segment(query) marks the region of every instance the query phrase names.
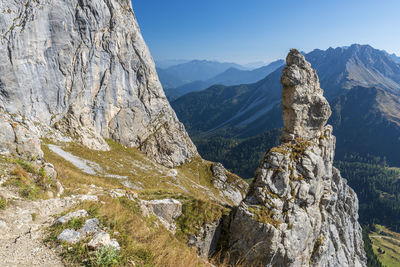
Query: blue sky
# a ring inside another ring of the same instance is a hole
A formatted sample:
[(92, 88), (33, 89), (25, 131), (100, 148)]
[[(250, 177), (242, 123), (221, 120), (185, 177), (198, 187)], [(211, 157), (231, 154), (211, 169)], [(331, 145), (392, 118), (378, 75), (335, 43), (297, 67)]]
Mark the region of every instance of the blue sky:
[(280, 58), (284, 58), (289, 49), (294, 47), (307, 53), (315, 48), (326, 49), (330, 47), (344, 46), (354, 43), (369, 44), (376, 48), (400, 55), (400, 0), (252, 0), (133, 0), (133, 7), (144, 37), (155, 60), (178, 59), (203, 59), (243, 63), (259, 61), (267, 62)]

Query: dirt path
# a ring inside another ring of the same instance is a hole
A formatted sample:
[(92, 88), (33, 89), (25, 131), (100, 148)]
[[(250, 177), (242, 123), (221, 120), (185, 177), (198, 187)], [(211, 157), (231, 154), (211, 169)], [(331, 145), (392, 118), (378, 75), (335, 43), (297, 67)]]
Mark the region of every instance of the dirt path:
[[(80, 197), (76, 197), (56, 198), (47, 200), (31, 201), (24, 200), (14, 196), (9, 195), (8, 198), (13, 198), (12, 203), (9, 204), (5, 210), (0, 212), (0, 266), (5, 267), (39, 266), (48, 267), (48, 266), (55, 267), (64, 266), (60, 258), (54, 249), (48, 247), (42, 242), (45, 237), (44, 228), (50, 226), (56, 218), (52, 217), (73, 206), (80, 200)], [(0, 192), (4, 194), (12, 194), (9, 192)]]

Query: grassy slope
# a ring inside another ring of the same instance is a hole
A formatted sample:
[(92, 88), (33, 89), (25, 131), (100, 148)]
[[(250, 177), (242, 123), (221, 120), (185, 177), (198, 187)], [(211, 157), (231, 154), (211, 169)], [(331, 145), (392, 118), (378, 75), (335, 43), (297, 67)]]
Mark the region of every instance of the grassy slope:
[[(173, 198), (179, 199), (183, 204), (183, 214), (177, 222), (178, 228), (175, 236), (155, 222), (155, 218), (144, 218), (137, 208), (137, 203), (128, 200), (115, 199), (105, 196), (100, 198), (103, 203), (87, 203), (73, 209), (84, 208), (95, 212), (93, 216), (99, 218), (102, 223), (113, 232), (121, 233), (115, 237), (122, 246), (121, 255), (119, 262), (122, 266), (130, 264), (134, 262), (140, 266), (203, 266), (204, 262), (198, 258), (196, 252), (185, 244), (187, 239), (187, 234), (198, 232), (203, 223), (216, 219), (226, 213), (226, 209), (221, 203), (229, 204), (220, 195), (211, 182), (212, 174), (210, 169), (211, 163), (195, 157), (191, 162), (175, 168), (178, 172), (177, 176), (171, 175), (171, 170), (155, 163), (136, 149), (127, 148), (109, 140), (111, 151), (106, 152), (90, 150), (74, 143), (61, 144), (63, 149), (83, 159), (89, 160), (98, 164), (103, 168), (103, 172), (92, 175), (86, 174), (58, 155), (50, 151), (47, 145), (42, 145), (46, 160), (54, 165), (58, 173), (58, 179), (65, 187), (65, 195), (89, 192), (95, 186), (105, 190), (120, 188), (131, 192), (135, 191), (141, 199), (150, 199)], [(82, 263), (89, 253), (82, 243), (74, 247), (72, 252), (64, 255), (68, 262)], [(109, 174), (127, 176), (131, 183), (143, 189), (131, 190), (120, 184), (120, 179), (106, 177)], [(52, 229), (53, 242), (57, 242), (55, 238), (60, 229)]]
[(376, 231), (369, 234), (369, 236), (373, 243), (373, 248), (374, 252), (378, 257), (382, 264), (388, 267), (400, 266), (400, 234), (395, 232), (391, 231), (385, 227), (380, 225), (376, 225)]

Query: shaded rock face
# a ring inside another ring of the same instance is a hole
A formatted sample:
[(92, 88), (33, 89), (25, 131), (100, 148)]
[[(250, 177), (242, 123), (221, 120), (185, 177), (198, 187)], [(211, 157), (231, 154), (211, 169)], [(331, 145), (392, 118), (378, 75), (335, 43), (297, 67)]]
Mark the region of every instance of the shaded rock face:
[(330, 108), (322, 94), (316, 75), (302, 55), (295, 50), (291, 50), (287, 60), (289, 65), (283, 72), (282, 82), (284, 87), (283, 100), (283, 116), (286, 120), (282, 140), (288, 141), (266, 153), (258, 169), (248, 194), (232, 216), (228, 245), (234, 258), (242, 258), (249, 264), (270, 266), (366, 266), (366, 259), (363, 245), (361, 228), (358, 222), (358, 200), (355, 193), (341, 176), (339, 171), (332, 166), (336, 140), (332, 133), (332, 127), (325, 124), (330, 114)]
[(304, 56), (299, 53), (296, 49), (292, 49), (286, 59), (287, 64), (283, 71), (281, 82), (283, 86), (282, 95), (282, 100), (283, 120), (284, 126), (283, 133), (281, 138), (282, 142), (290, 141), (297, 137), (309, 139), (319, 136), (323, 128), (331, 115), (331, 110), (328, 102), (323, 95), (323, 91), (320, 87), (319, 80), (316, 71), (311, 68), (311, 64), (305, 60)]
[(188, 245), (192, 247), (197, 247), (197, 252), (199, 256), (206, 259), (212, 256), (216, 251), (221, 232), (221, 221), (217, 221), (215, 222), (206, 224), (201, 227), (199, 235), (190, 235), (188, 239)]
[(9, 0), (0, 2), (0, 107), (10, 114), (21, 114), (35, 122), (54, 127), (78, 140), (83, 144), (93, 149), (105, 150), (109, 148), (104, 139), (111, 138), (127, 146), (137, 147), (163, 165), (171, 167), (182, 163), (197, 154), (196, 149), (167, 101), (159, 81), (152, 58), (142, 37), (131, 6), (131, 2), (126, 0), (49, 0), (33, 1)]

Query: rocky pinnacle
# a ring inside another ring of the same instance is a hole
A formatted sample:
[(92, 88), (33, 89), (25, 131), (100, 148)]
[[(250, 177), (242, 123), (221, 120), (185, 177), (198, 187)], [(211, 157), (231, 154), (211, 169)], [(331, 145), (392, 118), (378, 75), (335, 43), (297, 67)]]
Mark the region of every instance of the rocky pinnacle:
[(282, 95), (282, 106), (284, 127), (281, 138), (282, 142), (290, 141), (298, 137), (306, 139), (310, 139), (320, 135), (322, 129), (325, 125), (331, 114), (331, 110), (329, 104), (323, 95), (323, 91), (320, 87), (319, 80), (316, 71), (311, 68), (311, 64), (305, 60), (305, 57), (295, 49), (291, 49), (286, 60), (287, 64), (282, 73), (281, 82), (283, 86)]
[(358, 222), (358, 201), (357, 196), (333, 165), (336, 138), (332, 134), (332, 127), (326, 123), (331, 113), (330, 108), (319, 85), (317, 74), (301, 54), (293, 48), (287, 58), (287, 65), (283, 71), (282, 78), (283, 89), (282, 98), (284, 126), (281, 145), (270, 149), (265, 155), (255, 174), (254, 180), (246, 197), (241, 203), (232, 216), (228, 241), (228, 249), (233, 260), (240, 259), (245, 261), (247, 265), (296, 267), (309, 266), (348, 266), (357, 267), (366, 266), (366, 259), (363, 245), (361, 228)]

